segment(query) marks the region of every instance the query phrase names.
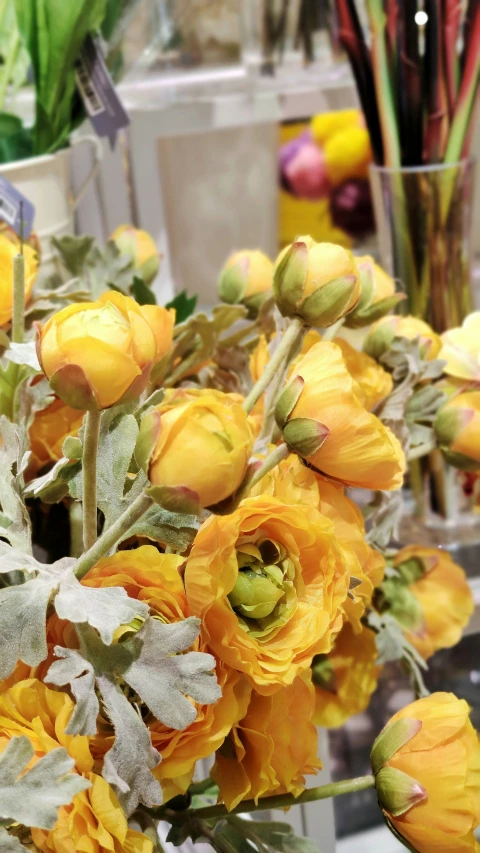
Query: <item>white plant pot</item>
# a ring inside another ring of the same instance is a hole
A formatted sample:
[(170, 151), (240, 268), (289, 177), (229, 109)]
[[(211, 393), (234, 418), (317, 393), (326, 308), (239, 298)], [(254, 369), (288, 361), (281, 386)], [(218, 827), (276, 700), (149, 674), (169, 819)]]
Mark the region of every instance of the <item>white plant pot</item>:
[[(54, 154), (35, 157), (0, 165), (0, 174), (13, 184), (35, 207), (34, 229), (40, 240), (42, 255), (42, 271), (48, 274), (54, 270), (54, 265), (51, 238), (73, 233), (74, 228), (73, 213), (98, 169), (103, 150), (98, 138), (91, 136), (83, 136), (72, 140), (69, 148), (62, 149)], [(73, 146), (85, 143), (93, 146), (94, 156), (92, 168), (75, 196), (71, 190), (70, 166)]]

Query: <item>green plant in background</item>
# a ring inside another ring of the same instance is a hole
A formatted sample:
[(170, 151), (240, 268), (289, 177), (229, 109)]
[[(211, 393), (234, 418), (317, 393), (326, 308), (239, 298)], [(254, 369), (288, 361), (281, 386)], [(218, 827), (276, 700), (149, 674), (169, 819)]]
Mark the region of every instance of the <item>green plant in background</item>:
[[(76, 86), (75, 62), (88, 34), (100, 32), (105, 39), (113, 42), (112, 58), (114, 76), (118, 77), (122, 67), (121, 47), (118, 37), (122, 24), (136, 4), (136, 0), (0, 0), (0, 54), (3, 61), (0, 67), (0, 163), (54, 152), (67, 145), (71, 133), (85, 119), (85, 111)], [(27, 81), (30, 67), (35, 91), (35, 114), (33, 126), (26, 126), (14, 111), (14, 95)]]

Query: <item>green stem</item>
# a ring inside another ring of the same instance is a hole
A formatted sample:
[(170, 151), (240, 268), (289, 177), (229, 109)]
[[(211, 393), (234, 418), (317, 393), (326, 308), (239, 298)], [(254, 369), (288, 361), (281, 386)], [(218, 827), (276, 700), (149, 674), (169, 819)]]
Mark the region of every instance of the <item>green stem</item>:
[(281, 367), (297, 338), (303, 332), (304, 321), (296, 317), (291, 319), (290, 323), (287, 328), (280, 343), (267, 364), (265, 370), (248, 395), (244, 400), (243, 407), (247, 414), (251, 412), (256, 403)]
[(378, 105), (385, 155), (385, 165), (398, 168), (401, 164), (401, 156), (394, 98), (391, 83), (391, 78), (388, 61), (386, 42), (386, 17), (382, 0), (367, 0), (366, 6), (370, 24), (372, 43), (371, 48), (376, 96)]
[(13, 259), (13, 308), (12, 331), (12, 341), (16, 343), (22, 343), (24, 339), (25, 292), (25, 260), (23, 254), (16, 254)]
[(322, 332), (322, 341), (333, 341), (337, 334), (344, 324), (345, 318), (343, 317), (338, 320), (338, 321), (327, 328)]
[(231, 335), (219, 340), (218, 346), (222, 348), (226, 348), (234, 346), (240, 344), (243, 340), (245, 338), (252, 334), (252, 331), (255, 331), (254, 323), (250, 325), (241, 329)]
[(269, 456), (267, 456), (259, 470), (254, 475), (249, 485), (249, 490), (255, 485), (268, 473), (290, 454), (290, 450), (286, 444), (284, 443), (275, 448)]
[[(202, 820), (227, 818), (231, 815), (276, 809), (285, 809), (297, 805), (316, 801), (341, 795), (360, 791), (375, 787), (375, 780), (373, 775), (368, 775), (349, 780), (335, 782), (305, 790), (297, 798), (290, 794), (282, 794), (259, 798), (258, 804), (253, 800), (245, 800), (229, 812), (224, 804), (215, 805), (197, 809), (189, 813)], [(149, 810), (149, 813), (161, 819), (170, 820), (171, 810), (162, 806), (157, 809)], [(176, 813), (176, 820), (180, 817), (180, 813)]]
[(149, 496), (142, 492), (119, 518), (100, 536), (92, 547), (78, 559), (75, 569), (75, 575), (80, 581), (94, 565), (111, 550), (124, 535), (149, 508), (153, 502)]
[(82, 497), (83, 511), (83, 543), (85, 552), (93, 546), (97, 538), (97, 459), (101, 412), (97, 409), (93, 409), (87, 412), (85, 426), (85, 432), (82, 463), (83, 471), (83, 493)]

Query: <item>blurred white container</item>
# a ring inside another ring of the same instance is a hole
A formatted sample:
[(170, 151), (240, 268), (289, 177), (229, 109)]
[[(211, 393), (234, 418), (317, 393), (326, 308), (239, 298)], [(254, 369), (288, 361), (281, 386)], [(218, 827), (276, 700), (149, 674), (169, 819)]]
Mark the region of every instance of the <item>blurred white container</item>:
[[(102, 146), (98, 139), (92, 136), (83, 136), (72, 140), (70, 146), (55, 153), (0, 165), (0, 174), (13, 184), (35, 207), (34, 229), (39, 236), (42, 252), (42, 268), (47, 274), (54, 269), (53, 256), (50, 240), (54, 236), (59, 237), (65, 234), (74, 232), (73, 212), (97, 172), (102, 155)], [(75, 146), (86, 143), (92, 147), (94, 156), (91, 168), (75, 196), (71, 190), (70, 170), (72, 150)]]

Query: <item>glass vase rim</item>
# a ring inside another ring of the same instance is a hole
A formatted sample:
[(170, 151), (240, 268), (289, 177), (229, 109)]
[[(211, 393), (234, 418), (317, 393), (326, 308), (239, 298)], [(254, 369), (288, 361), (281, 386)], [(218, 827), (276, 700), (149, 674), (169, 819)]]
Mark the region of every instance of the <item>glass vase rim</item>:
[(430, 173), (441, 172), (462, 167), (475, 165), (476, 159), (472, 154), (457, 161), (449, 163), (439, 163), (425, 164), (417, 166), (402, 166), (396, 167), (380, 165), (373, 163), (369, 163), (369, 171), (381, 174), (407, 174)]

